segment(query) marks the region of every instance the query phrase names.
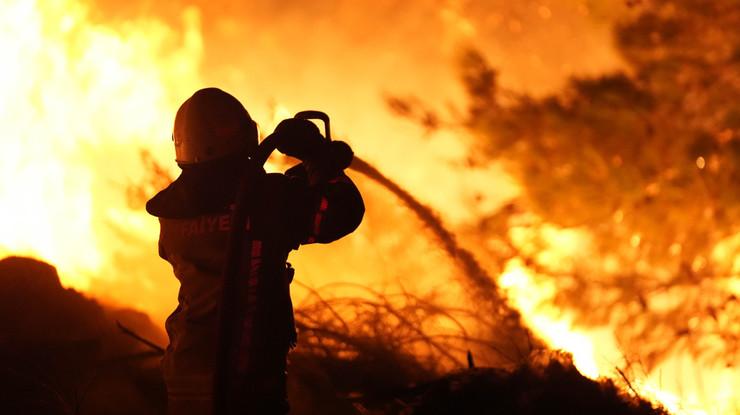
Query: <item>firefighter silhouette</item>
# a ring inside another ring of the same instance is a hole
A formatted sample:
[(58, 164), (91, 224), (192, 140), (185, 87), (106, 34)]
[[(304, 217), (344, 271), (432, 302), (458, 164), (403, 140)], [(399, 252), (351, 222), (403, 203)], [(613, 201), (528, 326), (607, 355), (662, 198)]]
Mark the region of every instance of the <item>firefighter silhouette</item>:
[[(177, 307), (165, 322), (170, 341), (162, 365), (168, 396), (168, 414), (283, 414), (288, 412), (286, 392), (286, 356), (296, 341), (289, 287), (293, 270), (287, 262), (288, 253), (302, 244), (331, 242), (353, 232), (363, 219), (364, 207), (360, 193), (343, 171), (353, 156), (346, 143), (324, 140), (316, 125), (307, 120), (294, 118), (285, 120), (258, 146), (258, 128), (244, 107), (235, 97), (217, 88), (206, 88), (196, 92), (180, 106), (175, 118), (173, 136), (177, 163), (182, 171), (178, 178), (147, 202), (147, 211), (160, 220), (159, 255), (170, 263), (180, 284)], [(282, 174), (264, 174), (262, 164), (273, 148), (302, 161)], [(233, 265), (233, 283), (229, 283), (229, 260)]]

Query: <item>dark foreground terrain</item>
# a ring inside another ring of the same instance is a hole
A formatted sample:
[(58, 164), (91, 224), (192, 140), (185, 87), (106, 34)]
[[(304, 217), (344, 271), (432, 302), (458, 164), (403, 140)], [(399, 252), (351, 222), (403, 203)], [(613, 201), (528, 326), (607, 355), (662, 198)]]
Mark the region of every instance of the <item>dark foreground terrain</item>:
[[(143, 313), (106, 307), (73, 290), (63, 288), (53, 266), (26, 258), (10, 257), (0, 261), (0, 414), (163, 414), (165, 410), (165, 392), (158, 368), (159, 355), (150, 348), (123, 334), (116, 324), (116, 320), (158, 344), (166, 344), (165, 335)], [(485, 368), (469, 369), (443, 375), (424, 369), (424, 365), (408, 355), (396, 355), (380, 343), (372, 355), (362, 353), (345, 357), (331, 353), (316, 353), (314, 349), (299, 347), (291, 356), (291, 402), (294, 414), (608, 414), (666, 414), (644, 401), (627, 396), (609, 382), (595, 382), (580, 375), (566, 356), (552, 352), (540, 352), (513, 371)]]

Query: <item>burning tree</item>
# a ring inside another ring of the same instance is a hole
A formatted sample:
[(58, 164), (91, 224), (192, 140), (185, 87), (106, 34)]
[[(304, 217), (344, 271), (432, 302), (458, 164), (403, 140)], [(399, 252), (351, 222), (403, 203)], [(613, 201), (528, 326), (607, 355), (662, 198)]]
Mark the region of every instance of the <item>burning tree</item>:
[[(574, 79), (560, 92), (539, 99), (505, 90), (497, 83), (497, 73), (477, 51), (466, 51), (461, 60), (462, 79), (469, 98), (462, 125), (471, 133), (471, 160), (475, 163), (502, 163), (521, 186), (521, 196), (480, 222), (477, 231), (487, 236), (487, 248), (502, 260), (519, 257), (542, 277), (557, 284), (556, 303), (579, 311), (580, 324), (612, 325), (627, 354), (639, 351), (649, 368), (680, 347), (702, 358), (732, 366), (738, 363), (740, 307), (737, 296), (740, 237), (740, 36), (740, 4), (731, 1), (711, 2), (683, 0), (667, 3), (643, 4), (638, 13), (615, 27), (616, 45), (628, 66), (625, 71), (594, 78)], [(557, 263), (543, 261), (540, 252), (548, 243), (542, 231), (553, 226), (576, 231), (586, 239), (586, 255)], [(392, 101), (392, 107), (407, 115), (429, 113), (403, 101)], [(513, 231), (524, 223), (529, 231), (517, 236)]]
[[(733, 253), (740, 245), (738, 234), (738, 175), (740, 112), (735, 102), (740, 84), (737, 74), (740, 45), (737, 32), (738, 8), (730, 4), (707, 5), (686, 0), (667, 5), (641, 5), (640, 13), (617, 26), (614, 36), (629, 70), (596, 78), (573, 79), (562, 91), (539, 99), (505, 90), (497, 83), (497, 74), (481, 54), (471, 50), (463, 55), (461, 69), (470, 102), (460, 124), (471, 134), (471, 160), (475, 163), (502, 163), (522, 187), (522, 196), (480, 221), (475, 235), (485, 235), (483, 247), (496, 259), (485, 274), (497, 275), (511, 258), (519, 258), (541, 278), (557, 285), (556, 303), (577, 312), (581, 324), (616, 326), (619, 339), (628, 354), (640, 354), (651, 369), (676, 348), (686, 348), (695, 355), (732, 365), (737, 364), (738, 308), (734, 286), (738, 269)], [(586, 242), (582, 248), (584, 255), (556, 263), (540, 254), (549, 246), (548, 231), (574, 230)], [(413, 103), (394, 99), (393, 109), (418, 119), (427, 129), (446, 125), (442, 116)]]

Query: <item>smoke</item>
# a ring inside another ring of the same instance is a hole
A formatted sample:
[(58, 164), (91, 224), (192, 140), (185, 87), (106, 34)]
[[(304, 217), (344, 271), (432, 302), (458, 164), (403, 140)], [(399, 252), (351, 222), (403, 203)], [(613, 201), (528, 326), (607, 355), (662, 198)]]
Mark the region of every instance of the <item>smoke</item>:
[[(433, 141), (415, 126), (393, 116), (386, 108), (384, 93), (419, 94), (445, 108), (464, 96), (455, 80), (453, 60), (460, 42), (494, 42), (502, 47), (494, 54), (519, 80), (501, 80), (512, 88), (523, 85), (533, 90), (553, 88), (562, 81), (567, 72), (532, 68), (523, 49), (539, 50), (558, 36), (573, 37), (582, 32), (594, 39), (604, 39), (603, 22), (596, 22), (573, 5), (549, 5), (552, 18), (543, 19), (537, 2), (457, 2), (436, 0), (401, 3), (334, 0), (311, 2), (234, 1), (183, 3), (141, 0), (128, 2), (66, 0), (57, 4), (19, 2), (4, 9), (2, 42), (11, 62), (3, 76), (2, 177), (3, 233), (0, 248), (1, 252), (33, 254), (56, 263), (65, 284), (83, 288), (108, 301), (145, 309), (161, 321), (174, 306), (176, 286), (165, 263), (156, 257), (156, 222), (125, 198), (124, 188), (143, 181), (138, 150), (143, 147), (171, 174), (175, 169), (168, 133), (177, 104), (203, 85), (217, 85), (239, 96), (267, 133), (277, 118), (309, 107), (329, 112), (340, 136), (347, 136), (356, 151), (441, 214), (452, 227), (510, 198), (517, 190), (497, 167), (475, 168), (467, 166), (464, 144), (452, 134), (436, 133)], [(297, 261), (323, 265), (313, 280), (320, 283), (347, 277), (349, 268), (366, 282), (418, 274), (432, 275), (407, 284), (439, 283), (454, 273), (424, 241), (414, 240), (415, 225), (399, 224), (391, 205), (371, 213), (355, 239), (335, 246), (339, 254), (327, 261), (305, 248)], [(550, 57), (553, 69), (565, 60), (582, 61), (583, 49)], [(385, 258), (391, 245), (410, 254), (403, 265)], [(375, 259), (369, 261), (358, 243), (376, 249)], [(615, 65), (615, 59), (592, 62), (599, 70)], [(374, 201), (379, 208), (389, 203), (381, 197)], [(505, 46), (516, 39), (514, 48)]]
[[(457, 137), (443, 133), (433, 141), (425, 139), (419, 128), (396, 118), (385, 109), (384, 93), (417, 95), (444, 108), (463, 102), (464, 93), (457, 82), (454, 64), (461, 44), (484, 45), (493, 64), (502, 69), (501, 83), (507, 88), (542, 94), (561, 86), (571, 74), (595, 74), (621, 66), (610, 44), (610, 15), (618, 1), (591, 3), (583, 2), (548, 2), (529, 0), (520, 2), (425, 0), (411, 2), (330, 0), (312, 2), (220, 1), (185, 3), (139, 1), (120, 6), (118, 2), (100, 1), (92, 2), (97, 18), (115, 26), (136, 19), (160, 18), (177, 28), (186, 9), (196, 11), (203, 44), (203, 58), (200, 64), (201, 86), (216, 85), (236, 95), (269, 133), (276, 104), (293, 112), (309, 108), (320, 109), (330, 114), (340, 136), (350, 137), (354, 149), (455, 222), (471, 218), (468, 200), (472, 193), (483, 194), (489, 205), (498, 203), (514, 191), (506, 180), (490, 180), (501, 172), (463, 167), (465, 152)], [(564, 50), (563, 44), (574, 46)]]
[[(620, 1), (472, 1), (433, 0), (412, 2), (331, 0), (311, 2), (234, 1), (158, 2), (154, 1), (66, 0), (57, 3), (25, 2), (4, 9), (0, 41), (9, 60), (2, 78), (2, 181), (0, 203), (3, 207), (0, 252), (33, 253), (59, 264), (64, 284), (82, 287), (100, 298), (148, 310), (160, 322), (174, 306), (177, 285), (165, 263), (156, 257), (156, 222), (125, 197), (124, 188), (143, 181), (138, 151), (143, 147), (171, 174), (175, 169), (169, 138), (175, 107), (195, 90), (206, 85), (218, 86), (238, 96), (267, 133), (279, 118), (310, 107), (330, 113), (338, 137), (347, 137), (355, 150), (395, 182), (377, 182), (398, 194), (442, 243), (438, 245), (418, 236), (419, 224), (408, 220), (406, 208), (368, 181), (360, 181), (364, 196), (373, 201), (365, 222), (355, 235), (332, 246), (332, 256), (317, 247), (304, 247), (296, 258), (300, 279), (314, 286), (338, 280), (352, 280), (367, 284), (399, 283), (416, 292), (439, 291), (454, 299), (458, 293), (447, 281), (458, 275), (477, 296), (497, 290), (478, 262), (461, 247), (430, 211), (438, 212), (449, 229), (458, 229), (494, 211), (519, 191), (497, 166), (478, 167), (468, 162), (464, 140), (450, 132), (428, 131), (395, 117), (387, 110), (384, 95), (418, 96), (450, 115), (453, 125), (464, 97), (452, 65), (462, 45), (482, 46), (489, 61), (500, 70), (502, 88), (541, 96), (560, 87), (572, 75), (599, 74), (622, 66), (611, 44), (610, 26), (622, 9)], [(38, 235), (38, 241), (16, 241), (18, 236)], [(417, 203), (400, 189), (411, 189)]]
[[(501, 79), (508, 87), (539, 91), (557, 87), (570, 72), (558, 69), (563, 61), (589, 72), (616, 66), (617, 60), (592, 57), (610, 55), (605, 23), (582, 13), (577, 5), (548, 5), (552, 18), (542, 18), (537, 2), (416, 1), (403, 3), (338, 0), (311, 2), (230, 1), (183, 3), (142, 0), (127, 2), (66, 0), (58, 4), (20, 2), (4, 10), (2, 42), (11, 62), (4, 77), (3, 166), (3, 217), (12, 219), (0, 245), (1, 252), (34, 254), (58, 265), (64, 282), (85, 289), (106, 300), (145, 309), (161, 321), (174, 306), (176, 286), (165, 263), (156, 257), (156, 222), (126, 199), (123, 188), (143, 181), (138, 150), (143, 147), (170, 173), (175, 171), (168, 132), (178, 103), (202, 86), (215, 84), (233, 93), (242, 100), (266, 133), (278, 118), (309, 107), (329, 112), (339, 137), (348, 137), (355, 150), (440, 214), (453, 227), (499, 205), (518, 191), (496, 166), (481, 168), (467, 165), (464, 144), (451, 133), (435, 133), (434, 141), (416, 126), (392, 115), (386, 108), (385, 93), (420, 95), (446, 109), (464, 96), (455, 79), (453, 62), (460, 42), (478, 42), (498, 45), (492, 54), (513, 78)], [(358, 236), (335, 245), (337, 255), (327, 260), (318, 249), (306, 248), (295, 261), (305, 263), (306, 279), (319, 283), (352, 277), (365, 283), (425, 274), (404, 283), (428, 290), (455, 273), (427, 242), (411, 237), (416, 231), (381, 193)], [(548, 72), (533, 66), (528, 56), (558, 38), (591, 38), (576, 51), (545, 56)], [(404, 265), (387, 259), (390, 248), (409, 253)]]

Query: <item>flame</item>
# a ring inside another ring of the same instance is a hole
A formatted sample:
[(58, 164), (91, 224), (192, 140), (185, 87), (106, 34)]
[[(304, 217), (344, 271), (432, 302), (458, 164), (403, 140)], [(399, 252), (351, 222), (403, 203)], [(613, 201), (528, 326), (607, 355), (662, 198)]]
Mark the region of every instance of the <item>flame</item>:
[[(531, 329), (545, 340), (550, 347), (572, 353), (574, 364), (583, 375), (593, 379), (610, 378), (620, 383), (624, 372), (619, 373), (617, 369), (627, 364), (612, 330), (608, 326), (585, 329), (575, 327), (573, 316), (553, 305), (557, 286), (550, 277), (537, 275), (518, 257), (508, 262), (498, 281)], [(710, 366), (695, 361), (685, 353), (674, 353), (650, 373), (630, 373), (630, 387), (641, 396), (661, 404), (673, 414), (699, 415), (732, 413), (737, 412), (737, 387), (740, 382), (740, 374), (731, 367)], [(567, 264), (567, 259), (586, 249), (588, 238), (570, 230), (559, 230), (553, 227), (546, 227), (541, 231), (541, 235), (550, 245), (539, 252), (539, 260), (556, 268), (558, 262)], [(718, 247), (714, 255), (723, 256), (738, 243), (738, 237), (732, 237)], [(513, 227), (510, 231), (521, 244), (528, 229)]]
[(189, 9), (183, 13), (184, 36), (155, 20), (136, 22), (118, 30), (91, 22), (86, 7), (75, 1), (42, 2), (22, 1), (4, 2), (0, 23), (0, 46), (7, 60), (0, 71), (1, 180), (0, 253), (29, 255), (49, 260), (57, 266), (65, 284), (81, 289), (89, 289), (93, 276), (101, 277), (106, 266), (113, 262), (114, 237), (106, 233), (106, 222), (111, 221), (145, 235), (156, 234), (156, 225), (144, 219), (141, 213), (127, 210), (116, 186), (141, 177), (136, 148), (143, 146), (163, 147), (170, 132), (170, 118), (161, 115), (171, 113), (178, 103), (174, 98), (198, 81), (196, 69), (202, 50), (197, 29), (197, 10)]
[[(337, 36), (334, 25), (318, 28), (316, 44), (327, 50), (319, 53), (304, 45), (306, 31), (293, 29), (314, 22), (290, 20), (292, 15), (274, 17), (276, 29), (261, 29), (240, 23), (236, 16), (220, 16), (209, 36), (224, 36), (234, 32), (251, 34), (249, 59), (260, 63), (243, 67), (207, 47), (200, 9), (190, 6), (177, 13), (176, 23), (157, 17), (138, 17), (113, 24), (95, 20), (88, 5), (78, 0), (35, 1), (4, 0), (0, 17), (0, 47), (5, 59), (0, 75), (0, 255), (29, 255), (49, 261), (58, 268), (64, 285), (147, 311), (160, 320), (171, 310), (176, 288), (166, 266), (156, 256), (157, 222), (125, 199), (125, 185), (144, 181), (138, 150), (146, 147), (159, 162), (176, 172), (169, 140), (173, 113), (182, 100), (213, 77), (214, 83), (253, 97), (248, 106), (265, 131), (292, 113), (288, 108), (322, 107), (334, 115), (336, 127), (348, 126), (354, 148), (438, 209), (453, 226), (476, 216), (469, 203), (471, 193), (487, 199), (485, 205), (496, 205), (517, 191), (503, 178), (492, 187), (489, 178), (500, 175), (498, 168), (470, 169), (453, 173), (436, 165), (463, 164), (465, 151), (456, 137), (444, 134), (431, 143), (418, 137), (419, 131), (389, 116), (377, 102), (378, 90), (407, 92), (412, 87), (433, 99), (461, 94), (452, 83), (438, 81), (454, 77), (441, 69), (459, 39), (496, 35), (494, 64), (519, 70), (503, 71), (502, 83), (538, 94), (558, 86), (575, 68), (592, 74), (620, 66), (615, 54), (602, 44), (610, 38), (606, 27), (585, 26), (594, 42), (593, 53), (580, 52), (566, 59), (559, 47), (541, 47), (542, 56), (530, 52), (533, 41), (523, 41), (521, 9), (514, 8), (482, 15), (484, 25), (472, 18), (479, 3), (452, 1), (422, 16), (425, 22), (440, 18), (445, 33), (444, 54), (432, 56), (434, 46), (416, 40), (416, 28), (384, 35), (383, 42), (369, 42), (365, 35)], [(617, 377), (614, 371), (622, 358), (609, 327), (585, 330), (575, 326), (573, 317), (551, 304), (555, 286), (539, 278), (518, 259), (511, 260), (498, 280), (529, 325), (553, 347), (572, 352), (577, 368), (588, 377)], [(365, 229), (357, 238), (337, 243), (346, 261), (316, 261), (309, 246), (296, 261), (311, 265), (302, 268), (304, 279), (314, 283), (326, 282), (325, 273), (367, 282), (381, 274), (426, 274), (429, 280), (408, 282), (407, 288), (420, 289), (432, 280), (443, 286), (445, 277), (455, 272), (440, 254), (401, 266), (389, 264), (379, 249), (399, 251), (400, 230), (414, 232), (406, 223), (380, 239), (380, 233)], [(728, 412), (737, 407), (738, 374), (729, 369), (706, 368), (701, 375), (709, 381), (704, 389), (689, 380), (684, 390), (662, 380), (669, 377), (687, 378), (680, 365), (693, 364), (687, 356), (677, 356), (652, 373), (632, 383), (640, 393), (658, 400), (675, 412), (695, 414)], [(568, 9), (585, 16), (589, 10), (582, 4), (558, 7), (538, 3), (532, 15), (549, 46), (575, 35), (569, 31), (555, 36), (547, 32)], [(548, 250), (539, 259), (549, 264), (561, 263), (586, 242), (582, 236), (551, 230), (548, 239), (565, 250)], [(717, 248), (716, 256), (731, 257), (740, 244), (738, 237)], [(358, 25), (369, 17), (360, 12), (346, 16), (345, 26)], [(253, 11), (252, 23), (274, 16), (275, 9)], [(405, 13), (394, 13), (389, 26), (407, 27)], [(542, 70), (543, 60), (553, 63), (554, 71)], [(281, 105), (269, 104), (272, 95), (281, 97)], [(740, 270), (740, 257), (736, 256), (733, 270)], [(269, 30), (290, 32), (282, 38)], [(418, 62), (425, 62), (425, 72), (418, 72)], [(737, 279), (728, 282), (740, 293)], [(642, 243), (640, 235), (633, 236), (634, 245)], [(404, 52), (389, 49), (401, 43)], [(340, 60), (351, 61), (338, 70)], [(700, 169), (708, 161), (696, 159)]]
[(551, 347), (572, 353), (575, 367), (584, 375), (595, 379), (601, 375), (594, 354), (593, 346), (588, 335), (575, 329), (567, 318), (558, 318), (554, 316), (554, 312), (543, 312), (539, 307), (543, 302), (551, 298), (555, 288), (553, 284), (535, 284), (530, 272), (524, 265), (521, 260), (517, 258), (509, 261), (504, 272), (499, 277), (499, 283), (506, 291), (530, 327), (547, 341)]

